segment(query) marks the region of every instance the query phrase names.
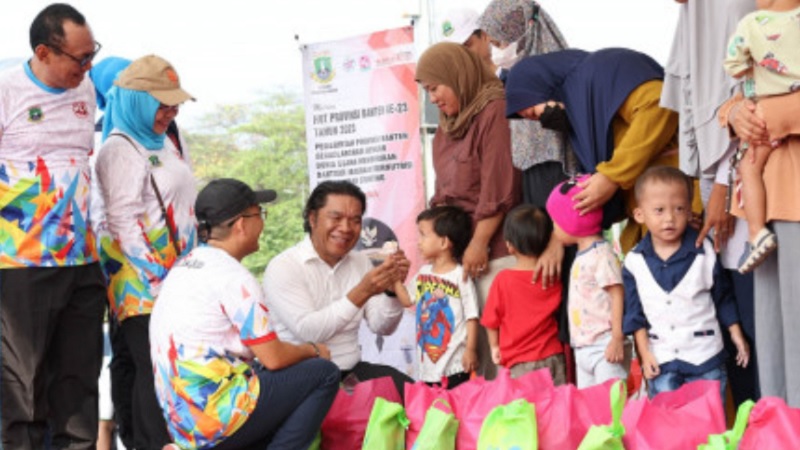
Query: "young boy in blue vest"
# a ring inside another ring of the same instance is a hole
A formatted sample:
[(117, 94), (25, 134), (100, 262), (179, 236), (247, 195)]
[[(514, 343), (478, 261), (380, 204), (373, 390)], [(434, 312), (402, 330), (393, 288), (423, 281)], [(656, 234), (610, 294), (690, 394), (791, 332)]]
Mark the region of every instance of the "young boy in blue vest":
[(725, 360), (720, 324), (728, 328), (737, 351), (736, 362), (745, 367), (749, 359), (749, 348), (738, 322), (738, 313), (732, 297), (731, 284), (724, 276), (710, 240), (696, 248), (697, 230), (687, 227), (691, 214), (692, 185), (688, 177), (678, 170), (670, 167), (653, 167), (638, 177), (635, 188), (637, 207), (634, 211), (634, 220), (648, 227), (648, 232), (640, 243), (626, 256), (623, 271), (625, 301), (623, 332), (634, 336), (644, 376), (648, 381), (648, 393), (651, 398), (660, 392), (671, 391), (690, 381), (708, 379), (720, 381), (721, 400), (725, 398), (726, 381)]

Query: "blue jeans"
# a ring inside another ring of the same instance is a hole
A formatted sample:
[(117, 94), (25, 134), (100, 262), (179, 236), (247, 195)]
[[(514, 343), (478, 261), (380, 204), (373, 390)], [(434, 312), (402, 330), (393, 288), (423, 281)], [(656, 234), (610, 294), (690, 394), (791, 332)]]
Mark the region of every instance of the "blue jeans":
[(655, 378), (649, 381), (648, 386), (648, 395), (651, 399), (657, 394), (663, 392), (667, 392), (676, 390), (683, 385), (692, 381), (701, 380), (716, 380), (720, 382), (720, 399), (724, 409), (727, 379), (726, 370), (724, 364), (699, 375), (693, 375), (676, 372), (663, 372)]
[(314, 439), (338, 391), (340, 378), (338, 366), (327, 360), (315, 357), (277, 371), (261, 370), (257, 372), (260, 383), (260, 394), (255, 408), (242, 427), (215, 447), (216, 450), (233, 449), (262, 450), (269, 449), (294, 450), (306, 450)]

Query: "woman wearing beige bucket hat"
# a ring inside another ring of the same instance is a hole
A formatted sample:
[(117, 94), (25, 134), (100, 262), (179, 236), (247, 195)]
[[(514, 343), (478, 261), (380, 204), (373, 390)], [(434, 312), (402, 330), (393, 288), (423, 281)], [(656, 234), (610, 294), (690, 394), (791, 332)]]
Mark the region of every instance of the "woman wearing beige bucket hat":
[(104, 205), (98, 213), (105, 216), (98, 233), (101, 262), (108, 279), (108, 296), (111, 309), (119, 323), (122, 336), (130, 350), (135, 368), (134, 382), (132, 391), (133, 441), (136, 449), (160, 449), (171, 441), (163, 414), (155, 394), (149, 343), (149, 321), (162, 281), (177, 259), (196, 245), (196, 222), (193, 207), (197, 194), (197, 188), (187, 156), (166, 133), (181, 104), (194, 98), (182, 89), (178, 75), (171, 63), (158, 56), (150, 55), (135, 60), (118, 75), (113, 87), (105, 94), (106, 104), (103, 126), (103, 144), (99, 152), (95, 168)]

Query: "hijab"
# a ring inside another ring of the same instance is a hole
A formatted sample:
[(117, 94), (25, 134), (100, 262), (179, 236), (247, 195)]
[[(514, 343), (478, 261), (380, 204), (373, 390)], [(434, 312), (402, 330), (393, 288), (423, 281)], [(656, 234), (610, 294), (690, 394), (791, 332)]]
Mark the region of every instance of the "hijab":
[(465, 135), (472, 123), (473, 119), (491, 101), (504, 98), (505, 94), (502, 83), (482, 61), (476, 55), (461, 44), (443, 42), (434, 45), (427, 49), (421, 56), (417, 65), (415, 78), (418, 82), (448, 86), (453, 90), (459, 101), (459, 112), (453, 116), (448, 116), (440, 111), (439, 122), (440, 129), (453, 139), (461, 139)]
[[(491, 38), (516, 47), (517, 51), (516, 59), (566, 49), (568, 45), (554, 21), (539, 4), (530, 0), (492, 0), (481, 15), (478, 24)], [(562, 163), (562, 169), (568, 172), (574, 171), (574, 156), (568, 151), (564, 137), (559, 133), (542, 128), (538, 121), (511, 121), (512, 159), (515, 166), (522, 170), (549, 161), (556, 161)]]
[(506, 85), (507, 95), (507, 118), (519, 118), (518, 111), (551, 100), (564, 103), (571, 127), (569, 138), (583, 173), (593, 173), (598, 163), (610, 160), (614, 149), (612, 127), (612, 122), (620, 107), (637, 87), (650, 80), (663, 79), (664, 72), (662, 67), (648, 55), (632, 50), (620, 48), (609, 48), (590, 53), (575, 48), (522, 59), (510, 70)]
[(104, 59), (98, 63), (93, 65), (89, 73), (95, 87), (97, 106), (101, 111), (105, 110), (106, 102), (106, 94), (112, 86), (119, 73), (130, 65), (131, 60), (121, 57), (111, 56)]
[(158, 150), (164, 147), (165, 134), (156, 134), (152, 129), (160, 102), (147, 92), (128, 89), (113, 85), (106, 94), (106, 108), (103, 120), (103, 131), (102, 140), (105, 141), (112, 130), (117, 129), (128, 135), (148, 150)]

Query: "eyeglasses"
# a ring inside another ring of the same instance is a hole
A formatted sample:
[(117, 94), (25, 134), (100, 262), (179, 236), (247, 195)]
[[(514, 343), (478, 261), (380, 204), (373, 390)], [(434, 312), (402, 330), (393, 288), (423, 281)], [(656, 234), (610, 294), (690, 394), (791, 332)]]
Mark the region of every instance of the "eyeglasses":
[(263, 220), (266, 220), (268, 215), (267, 210), (263, 209), (259, 209), (259, 211), (254, 213), (248, 214), (243, 214), (239, 217), (245, 218), (261, 216)]
[(79, 64), (81, 68), (83, 68), (90, 64), (102, 48), (102, 46), (99, 42), (95, 41), (95, 48), (92, 53), (82, 58), (79, 58), (68, 53), (64, 51), (60, 48), (54, 45), (46, 44), (45, 45), (50, 48), (56, 53), (66, 56), (75, 62)]
[(267, 210), (263, 209), (258, 209), (260, 211), (248, 214), (243, 214), (239, 215), (232, 219), (226, 224), (223, 226), (229, 227), (233, 226), (236, 221), (241, 218), (249, 218), (261, 216), (263, 220), (266, 220), (268, 216)]

